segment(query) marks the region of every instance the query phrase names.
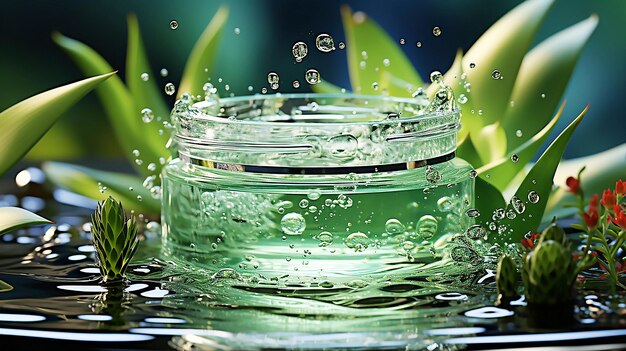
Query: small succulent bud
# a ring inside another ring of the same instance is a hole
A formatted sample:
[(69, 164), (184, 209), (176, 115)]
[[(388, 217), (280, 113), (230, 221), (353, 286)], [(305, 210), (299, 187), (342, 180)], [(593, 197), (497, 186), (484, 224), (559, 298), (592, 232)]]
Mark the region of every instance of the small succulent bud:
[(105, 283), (122, 281), (128, 266), (136, 251), (138, 242), (137, 235), (137, 225), (134, 218), (128, 218), (121, 203), (115, 201), (111, 196), (107, 199), (98, 203), (97, 209), (91, 217), (92, 225), (92, 238), (97, 254), (98, 264)]
[(496, 283), (498, 294), (498, 300), (501, 302), (519, 297), (516, 290), (517, 282), (517, 274), (515, 265), (512, 259), (507, 255), (503, 255), (498, 262), (496, 276)]
[(564, 230), (556, 224), (554, 219), (553, 222), (545, 228), (542, 232), (538, 244), (544, 241), (551, 240), (558, 242), (565, 247), (569, 247), (570, 244), (568, 239)]
[(526, 257), (523, 265), (522, 276), (526, 290), (525, 294), (526, 299), (529, 303), (551, 305), (567, 303), (571, 302), (573, 296), (572, 292), (578, 270), (577, 264), (572, 258), (570, 249), (559, 242), (554, 240), (545, 240), (538, 244), (534, 251), (530, 252)]

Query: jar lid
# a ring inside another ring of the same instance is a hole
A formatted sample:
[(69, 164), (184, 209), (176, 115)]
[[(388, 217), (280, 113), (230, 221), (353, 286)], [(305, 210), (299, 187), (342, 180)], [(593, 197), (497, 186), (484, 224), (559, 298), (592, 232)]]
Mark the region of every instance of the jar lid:
[(172, 113), (173, 139), (177, 146), (180, 158), (194, 164), (233, 171), (241, 171), (271, 173), (316, 174), (370, 173), (414, 168), (445, 161), (454, 157), (457, 131), (460, 127), (460, 115), (457, 109), (430, 112), (427, 98), (403, 98), (346, 94), (277, 94), (234, 97), (192, 103), (188, 96), (178, 101)]

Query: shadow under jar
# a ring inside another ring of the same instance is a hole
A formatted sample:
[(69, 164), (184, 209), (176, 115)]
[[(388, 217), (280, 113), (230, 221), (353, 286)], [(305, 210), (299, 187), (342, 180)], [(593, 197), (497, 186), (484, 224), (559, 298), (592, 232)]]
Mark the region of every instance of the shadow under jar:
[(429, 113), (427, 100), (355, 95), (277, 94), (238, 97), (192, 103), (188, 96), (178, 101), (172, 113), (174, 128), (172, 137), (179, 155), (163, 169), (163, 253), (171, 259), (191, 262), (212, 272), (226, 269), (233, 274), (256, 281), (286, 279), (300, 282), (328, 280), (339, 283), (357, 278), (365, 279), (392, 274), (405, 274), (419, 268), (419, 264), (438, 260), (434, 242), (449, 234), (461, 233), (473, 223), (464, 213), (474, 204), (474, 180), (471, 176), (472, 167), (462, 160), (454, 158), (459, 120), (458, 110)]

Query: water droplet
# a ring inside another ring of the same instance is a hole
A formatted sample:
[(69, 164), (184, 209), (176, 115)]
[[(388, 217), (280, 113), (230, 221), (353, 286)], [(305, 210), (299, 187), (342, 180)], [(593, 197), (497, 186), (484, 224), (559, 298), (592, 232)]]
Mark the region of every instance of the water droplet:
[(373, 82), (372, 84), (372, 88), (376, 91), (378, 91), (379, 87), (378, 83), (377, 82)]
[(156, 170), (156, 164), (154, 163), (149, 163), (147, 167), (148, 170), (152, 172)]
[(425, 173), (425, 177), (427, 181), (434, 184), (434, 183), (438, 183), (442, 178), (442, 177), (439, 171), (430, 166), (428, 166)]
[(332, 232), (324, 231), (319, 234), (318, 234), (316, 238), (321, 242), (317, 245), (320, 247), (325, 247), (330, 246), (333, 242), (333, 236)]
[(316, 190), (311, 190), (307, 195), (308, 199), (313, 201), (317, 200), (321, 197), (321, 193), (320, 192)]
[(401, 45), (405, 45), (406, 41), (404, 38), (400, 38), (399, 42), (400, 44)]
[(306, 227), (306, 223), (304, 218), (298, 213), (293, 212), (289, 213), (282, 217), (281, 222), (281, 226), (284, 233), (288, 235), (299, 235), (303, 233)]
[(306, 199), (302, 199), (301, 201), (300, 199), (299, 206), (301, 208), (305, 208), (309, 206), (309, 201)]
[(471, 218), (475, 218), (479, 216), (480, 216), (480, 212), (476, 209), (473, 208), (466, 211), (466, 215)]
[(297, 89), (298, 88), (300, 87), (300, 82), (298, 80), (294, 80), (292, 84), (293, 87)]
[(441, 85), (443, 83), (442, 74), (438, 71), (432, 71), (430, 75), (430, 79), (432, 83), (437, 83)]
[(470, 248), (465, 246), (456, 246), (450, 251), (450, 256), (453, 260), (457, 262), (476, 263), (481, 259), (477, 252)]
[(320, 75), (318, 71), (314, 69), (310, 69), (306, 71), (305, 75), (305, 79), (309, 84), (314, 85), (319, 83), (321, 79)]
[(154, 115), (152, 110), (148, 108), (145, 108), (141, 110), (142, 120), (145, 123), (149, 123), (154, 119)]
[(471, 226), (470, 226), (465, 233), (471, 239), (472, 239), (476, 240), (485, 238), (487, 233), (486, 234), (486, 230), (483, 226), (476, 224)]
[(517, 215), (513, 209), (508, 209), (506, 213), (506, 217), (509, 219), (515, 219)]
[(502, 79), (502, 75), (500, 71), (496, 69), (497, 70), (493, 70), (491, 75), (493, 79)]
[(383, 61), (383, 65), (386, 67), (389, 67), (390, 65), (390, 60), (387, 58), (386, 57)]
[(476, 64), (474, 63), (470, 63), (469, 66), (471, 68), (475, 68), (476, 66)]
[(517, 197), (518, 196), (513, 196), (511, 200), (511, 204), (516, 212), (519, 214), (522, 214), (525, 210), (526, 208), (522, 200)]
[(239, 280), (241, 279), (241, 275), (235, 270), (231, 268), (223, 268), (214, 273), (211, 277), (214, 280), (219, 280), (230, 279)]
[(518, 129), (519, 130), (516, 130), (515, 134), (517, 137), (521, 137), (523, 136), (523, 132), (522, 131)]
[(135, 157), (139, 157), (140, 155), (140, 154), (139, 150), (135, 149), (132, 151), (132, 153)]
[(460, 104), (464, 104), (467, 103), (468, 99), (466, 95), (464, 94), (460, 94), (457, 100)]
[(267, 80), (270, 85), (271, 88), (275, 90), (278, 89), (279, 85), (279, 83), (278, 85), (280, 79), (278, 74), (274, 72), (270, 72), (269, 74), (268, 72)]
[(176, 89), (175, 88), (174, 84), (170, 82), (165, 85), (165, 89), (164, 89), (166, 94), (171, 96), (172, 95), (174, 94)]
[(440, 198), (437, 202), (438, 209), (442, 212), (448, 212), (452, 210), (454, 206), (454, 203), (450, 197), (445, 196), (441, 198)]
[(137, 195), (137, 197), (136, 197), (139, 202), (140, 200), (140, 203), (143, 199), (141, 195)]
[(329, 52), (335, 50), (333, 38), (328, 34), (324, 33), (321, 34), (316, 37), (316, 46), (319, 51), (325, 52)]
[(369, 237), (365, 234), (360, 232), (356, 232), (349, 235), (345, 240), (345, 245), (349, 248), (355, 249), (355, 252), (361, 252), (368, 248), (370, 243)]
[(234, 28), (234, 33), (237, 35), (239, 35), (241, 32), (240, 28), (236, 27), (238, 28)]
[(535, 204), (539, 202), (540, 198), (539, 194), (535, 191), (530, 191), (528, 194), (528, 199), (531, 203)]
[(141, 74), (140, 77), (143, 81), (148, 81), (149, 79), (149, 74), (145, 72)]
[(402, 242), (401, 246), (405, 251), (409, 251), (413, 250), (416, 246), (416, 245), (414, 242), (410, 241), (407, 240), (407, 241)]
[(334, 284), (332, 282), (328, 281), (323, 281), (319, 283), (319, 286), (323, 288), (333, 288), (334, 286)]
[(542, 99), (545, 99), (546, 95), (547, 94), (542, 93), (541, 96)]
[(405, 226), (397, 219), (394, 218), (387, 220), (385, 226), (385, 231), (390, 234), (393, 234), (404, 233), (405, 229)]
[(432, 237), (436, 234), (438, 227), (438, 222), (434, 216), (428, 215), (424, 215), (418, 220), (416, 224), (417, 232), (423, 239), (428, 239)]
[(421, 41), (417, 41), (416, 43), (416, 47), (419, 48), (423, 47), (422, 46), (422, 42)]
[(339, 49), (343, 50), (345, 47), (345, 43), (343, 42), (339, 42), (338, 46), (339, 48)]
[(263, 94), (266, 94), (267, 92), (267, 88), (263, 87), (261, 90), (262, 95)]
[(435, 28), (434, 26), (432, 33), (433, 31), (433, 35), (437, 37), (441, 35), (442, 33), (442, 31), (440, 27), (436, 26)]
[(172, 30), (176, 30), (177, 29), (179, 25), (177, 21), (175, 20), (171, 20), (169, 24), (169, 25)]
[(128, 190), (132, 192), (133, 190), (134, 192), (134, 188), (132, 187), (128, 187)]
[(355, 154), (358, 147), (358, 143), (357, 139), (353, 136), (349, 134), (346, 134), (333, 137), (329, 140), (327, 148), (329, 151), (331, 157), (341, 159), (354, 157)]
[(160, 75), (163, 77), (167, 77), (168, 75), (168, 70), (166, 68), (162, 68), (160, 71)]
[(498, 208), (493, 211), (492, 218), (494, 220), (500, 220), (504, 218), (505, 216), (505, 210), (502, 208)]
[(519, 162), (519, 156), (516, 154), (512, 154), (511, 156), (511, 160), (514, 164), (515, 163)]
[(478, 174), (476, 170), (472, 170), (469, 172), (470, 178), (476, 178)]
[(254, 86), (248, 86), (247, 89), (249, 92), (252, 92), (254, 88), (252, 87)]

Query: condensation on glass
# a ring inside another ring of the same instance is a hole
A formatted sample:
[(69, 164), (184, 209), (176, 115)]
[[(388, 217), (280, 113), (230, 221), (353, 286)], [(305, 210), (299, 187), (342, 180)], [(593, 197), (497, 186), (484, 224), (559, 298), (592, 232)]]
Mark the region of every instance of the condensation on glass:
[(456, 137), (460, 124), (458, 110), (429, 113), (427, 99), (406, 99), (377, 96), (300, 94), (286, 95), (277, 94), (240, 97), (193, 102), (187, 97), (180, 99), (172, 113), (174, 129), (172, 137), (178, 156), (165, 167), (163, 173), (163, 251), (171, 259), (192, 262), (214, 273), (226, 269), (232, 274), (256, 281), (270, 281), (290, 277), (299, 281), (350, 280), (411, 271), (419, 268), (419, 263), (437, 261), (437, 244), (448, 236), (465, 231), (472, 222), (464, 213), (474, 205), (474, 185), (471, 166), (455, 157)]

